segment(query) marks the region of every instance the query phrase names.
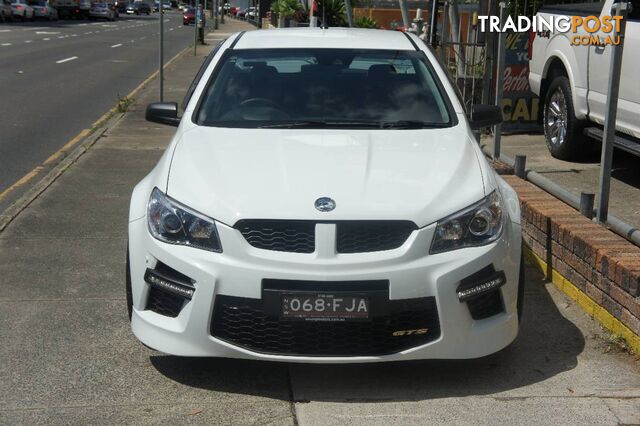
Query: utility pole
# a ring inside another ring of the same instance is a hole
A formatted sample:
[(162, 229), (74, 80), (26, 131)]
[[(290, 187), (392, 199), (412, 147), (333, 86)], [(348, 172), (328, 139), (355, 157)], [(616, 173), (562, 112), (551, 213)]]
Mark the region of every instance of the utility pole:
[(599, 223), (606, 223), (608, 215), (610, 188), (612, 161), (614, 145), (617, 110), (622, 63), (626, 22), (629, 3), (625, 2), (618, 2), (613, 5), (615, 16), (622, 16), (620, 23), (620, 31), (616, 31), (615, 35), (619, 37), (620, 42), (616, 45), (612, 45), (611, 59), (609, 73), (607, 104), (607, 112), (605, 116), (604, 138), (602, 144), (599, 184), (600, 193), (599, 196), (599, 205), (597, 211), (597, 219)]
[(164, 43), (164, 39), (163, 20), (164, 22), (163, 13), (163, 5), (162, 0), (158, 0), (159, 14), (159, 19), (160, 23), (159, 28), (159, 76), (160, 98), (160, 102), (163, 102), (164, 82), (164, 74), (163, 70), (164, 66), (164, 58), (163, 51)]

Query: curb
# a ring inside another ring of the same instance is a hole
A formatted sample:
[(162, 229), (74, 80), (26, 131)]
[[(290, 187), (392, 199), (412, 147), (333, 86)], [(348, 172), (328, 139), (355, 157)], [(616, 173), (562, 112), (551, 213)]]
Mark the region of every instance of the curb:
[[(551, 280), (554, 285), (569, 298), (577, 303), (586, 313), (600, 324), (604, 328), (613, 334), (622, 337), (628, 345), (636, 354), (640, 354), (640, 336), (636, 334), (619, 320), (616, 318), (570, 281), (548, 265), (544, 260), (534, 253), (532, 249), (523, 243), (523, 249), (526, 257), (534, 266), (538, 267), (546, 278)], [(551, 276), (547, 276), (550, 270)]]
[[(84, 129), (61, 148), (49, 157), (42, 163), (14, 184), (20, 186), (28, 181), (47, 165), (63, 157), (49, 172), (38, 181), (24, 194), (15, 201), (6, 209), (0, 213), (0, 233), (25, 209), (74, 163), (98, 141), (104, 134), (108, 130), (124, 117), (126, 112), (118, 114), (118, 104), (106, 112), (91, 125), (91, 129)], [(157, 69), (128, 94), (125, 98), (133, 98), (149, 84), (160, 73)], [(162, 66), (165, 69), (193, 48), (189, 46), (179, 52)]]

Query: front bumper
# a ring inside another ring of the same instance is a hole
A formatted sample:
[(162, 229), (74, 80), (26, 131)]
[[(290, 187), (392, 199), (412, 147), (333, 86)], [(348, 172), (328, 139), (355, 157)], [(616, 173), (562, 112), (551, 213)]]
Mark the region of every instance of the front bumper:
[[(422, 359), (460, 359), (481, 357), (498, 351), (512, 342), (518, 333), (517, 300), (521, 244), (520, 225), (509, 222), (500, 240), (484, 247), (469, 248), (436, 255), (427, 255), (435, 229), (434, 225), (415, 231), (401, 248), (382, 252), (342, 255), (281, 253), (257, 249), (246, 243), (239, 231), (218, 223), (218, 230), (224, 250), (221, 254), (159, 242), (148, 234), (145, 217), (129, 223), (129, 242), (133, 301), (132, 330), (143, 343), (162, 352), (183, 356), (207, 356), (269, 360), (274, 361), (331, 363), (392, 361)], [(386, 354), (347, 356), (315, 356), (307, 354), (294, 355), (252, 350), (212, 336), (211, 325), (215, 315), (216, 300), (251, 300), (259, 304), (263, 296), (264, 279), (313, 281), (320, 282), (388, 281), (388, 303), (419, 300), (434, 300), (437, 308), (439, 334), (432, 341)], [(191, 300), (172, 318), (146, 309), (151, 286), (143, 279), (147, 268), (154, 268), (158, 261), (194, 280), (196, 290)], [(490, 265), (505, 274), (506, 283), (498, 290), (503, 303), (502, 312), (481, 320), (474, 320), (466, 303), (459, 302), (456, 289), (462, 281)]]

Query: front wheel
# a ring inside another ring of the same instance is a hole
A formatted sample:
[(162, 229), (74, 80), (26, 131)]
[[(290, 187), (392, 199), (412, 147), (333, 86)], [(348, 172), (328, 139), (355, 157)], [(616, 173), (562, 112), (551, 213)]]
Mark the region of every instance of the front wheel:
[(563, 160), (573, 160), (578, 158), (587, 148), (583, 143), (582, 131), (584, 127), (584, 122), (576, 118), (569, 79), (565, 76), (561, 75), (555, 77), (552, 81), (544, 101), (543, 110), (543, 124), (546, 144), (553, 157)]

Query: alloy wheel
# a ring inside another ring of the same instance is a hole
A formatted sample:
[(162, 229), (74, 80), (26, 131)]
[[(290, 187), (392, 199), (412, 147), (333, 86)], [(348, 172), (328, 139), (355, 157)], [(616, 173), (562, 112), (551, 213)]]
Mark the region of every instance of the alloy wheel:
[(546, 109), (546, 119), (545, 124), (547, 128), (547, 133), (549, 136), (549, 140), (552, 145), (561, 145), (565, 142), (567, 133), (567, 107), (564, 93), (558, 87), (552, 95)]

